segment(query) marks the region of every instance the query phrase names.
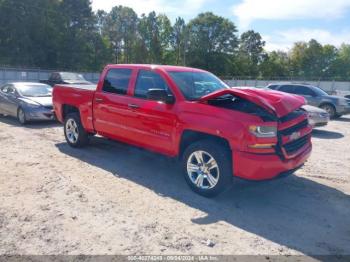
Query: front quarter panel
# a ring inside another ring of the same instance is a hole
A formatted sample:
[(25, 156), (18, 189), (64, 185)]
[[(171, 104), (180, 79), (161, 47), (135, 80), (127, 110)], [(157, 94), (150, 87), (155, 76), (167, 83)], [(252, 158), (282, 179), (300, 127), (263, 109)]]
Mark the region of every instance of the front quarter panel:
[[(252, 139), (247, 137), (247, 126), (251, 125), (249, 123), (256, 124), (263, 121), (258, 117), (232, 110), (225, 109), (196, 102), (181, 102), (179, 114), (179, 119), (180, 127), (179, 133), (181, 134), (184, 130), (188, 130), (200, 132), (223, 138), (228, 141), (232, 150), (246, 150), (246, 144)], [(179, 141), (181, 136), (180, 134)]]

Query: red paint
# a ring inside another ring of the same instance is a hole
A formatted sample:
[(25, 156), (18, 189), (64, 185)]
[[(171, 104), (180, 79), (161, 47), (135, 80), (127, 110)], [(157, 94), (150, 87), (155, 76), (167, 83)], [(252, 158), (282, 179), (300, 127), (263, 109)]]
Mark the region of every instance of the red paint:
[[(231, 94), (250, 101), (271, 112), (278, 118), (285, 116), (302, 106), (305, 102), (303, 98), (283, 93), (251, 89), (237, 90), (228, 89), (216, 92), (202, 98), (198, 101), (187, 101), (169, 75), (167, 71), (186, 71), (203, 72), (203, 70), (183, 67), (143, 65), (108, 65), (104, 70), (95, 91), (57, 85), (54, 89), (53, 95), (54, 107), (58, 120), (63, 122), (63, 105), (74, 106), (79, 110), (83, 126), (89, 132), (125, 142), (170, 156), (178, 156), (180, 152), (180, 144), (183, 132), (187, 130), (196, 131), (220, 137), (228, 141), (233, 153), (229, 157), (233, 158), (233, 174), (238, 177), (255, 180), (270, 179), (285, 171), (291, 170), (303, 164), (309, 156), (311, 151), (311, 139), (301, 148), (289, 154), (285, 150), (284, 145), (291, 142), (291, 135), (281, 136), (279, 140), (275, 138), (257, 138), (248, 131), (250, 125), (262, 125), (275, 126), (280, 130), (290, 128), (306, 119), (306, 114), (286, 122), (265, 122), (258, 116), (237, 111), (212, 106), (207, 104), (207, 100), (226, 94)], [(139, 69), (152, 70), (161, 75), (171, 89), (177, 101), (171, 105), (158, 102), (137, 98), (133, 96), (137, 77)], [(120, 95), (102, 92), (102, 88), (105, 76), (110, 68), (125, 68), (134, 70), (128, 88), (127, 95)], [(250, 147), (256, 144), (278, 143), (277, 148), (260, 149)], [(309, 126), (298, 131), (301, 136), (309, 136), (312, 130)], [(139, 108), (129, 108), (129, 104), (136, 104)]]

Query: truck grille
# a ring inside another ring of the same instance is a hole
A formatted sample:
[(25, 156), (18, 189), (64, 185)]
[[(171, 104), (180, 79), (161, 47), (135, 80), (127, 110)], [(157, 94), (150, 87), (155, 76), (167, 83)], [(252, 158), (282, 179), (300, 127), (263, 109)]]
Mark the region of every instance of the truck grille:
[[(310, 143), (311, 134), (311, 130), (305, 133), (306, 128), (310, 126), (309, 125), (307, 115), (305, 111), (301, 109), (299, 109), (279, 119), (280, 123), (288, 127), (288, 122), (292, 121), (297, 123), (284, 129), (280, 129), (278, 134), (279, 140), (279, 146), (276, 151), (283, 159), (287, 158), (291, 158), (295, 156), (295, 154), (308, 144)], [(303, 136), (295, 140), (291, 141), (293, 134), (301, 135)]]
[(297, 109), (299, 110), (296, 110), (281, 118), (280, 117), (280, 122), (283, 123), (287, 122), (299, 117), (304, 114), (305, 114), (305, 111), (301, 109)]
[(307, 135), (303, 137), (296, 140), (292, 142), (290, 142), (284, 145), (283, 147), (287, 153), (288, 154), (290, 155), (295, 153), (306, 145), (309, 141), (310, 135)]
[(297, 124), (289, 128), (285, 129), (279, 132), (281, 133), (281, 134), (285, 136), (293, 134), (293, 133), (298, 131), (308, 126), (308, 120), (306, 119), (301, 122), (300, 122)]

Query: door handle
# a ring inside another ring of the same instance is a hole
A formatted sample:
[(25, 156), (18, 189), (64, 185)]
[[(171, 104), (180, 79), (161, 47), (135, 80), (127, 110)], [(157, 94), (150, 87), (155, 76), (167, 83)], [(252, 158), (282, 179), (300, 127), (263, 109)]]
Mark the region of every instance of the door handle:
[(104, 101), (104, 99), (100, 98), (95, 98), (95, 102), (100, 103)]
[(128, 107), (132, 109), (137, 109), (140, 107), (138, 105), (134, 104), (128, 104)]

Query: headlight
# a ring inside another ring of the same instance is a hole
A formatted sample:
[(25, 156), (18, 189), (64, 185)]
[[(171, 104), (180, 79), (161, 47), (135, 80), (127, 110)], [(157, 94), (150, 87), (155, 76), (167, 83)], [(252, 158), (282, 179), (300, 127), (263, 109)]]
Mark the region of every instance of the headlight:
[(320, 116), (320, 113), (312, 112), (308, 112), (307, 115), (309, 118), (312, 117), (316, 117)]
[(277, 127), (273, 126), (250, 126), (249, 129), (250, 133), (256, 136), (256, 137), (263, 138), (267, 138), (276, 137), (277, 135)]

